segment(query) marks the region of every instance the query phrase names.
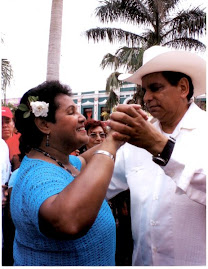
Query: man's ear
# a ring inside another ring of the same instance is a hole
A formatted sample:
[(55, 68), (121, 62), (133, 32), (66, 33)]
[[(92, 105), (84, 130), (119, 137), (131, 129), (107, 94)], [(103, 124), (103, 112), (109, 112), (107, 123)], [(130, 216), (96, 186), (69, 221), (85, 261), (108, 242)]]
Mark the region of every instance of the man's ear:
[(181, 97), (186, 98), (189, 93), (189, 82), (187, 78), (183, 77), (180, 79), (178, 86), (179, 85), (181, 89)]
[(39, 118), (35, 118), (35, 121), (34, 121), (37, 127), (41, 132), (45, 134), (49, 134), (50, 132), (49, 124), (48, 123), (45, 119), (41, 118), (37, 117)]

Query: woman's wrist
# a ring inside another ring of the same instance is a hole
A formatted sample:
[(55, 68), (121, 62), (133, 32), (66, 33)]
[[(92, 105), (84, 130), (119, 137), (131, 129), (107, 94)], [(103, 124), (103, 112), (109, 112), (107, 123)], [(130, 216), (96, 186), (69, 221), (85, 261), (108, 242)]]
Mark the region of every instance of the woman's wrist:
[(101, 146), (104, 146), (110, 149), (117, 151), (123, 143), (123, 141), (121, 141), (114, 139), (115, 138), (111, 135), (113, 134), (108, 134), (106, 138), (101, 144)]
[(109, 152), (105, 150), (96, 150), (93, 155), (97, 154), (101, 154), (107, 156), (114, 161), (115, 161), (115, 156)]

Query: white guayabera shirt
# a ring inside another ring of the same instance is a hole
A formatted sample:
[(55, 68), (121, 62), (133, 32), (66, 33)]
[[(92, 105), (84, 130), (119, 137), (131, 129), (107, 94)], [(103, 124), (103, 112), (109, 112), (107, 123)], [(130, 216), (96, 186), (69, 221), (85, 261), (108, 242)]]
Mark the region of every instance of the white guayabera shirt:
[[(170, 160), (163, 169), (152, 161), (152, 155), (145, 150), (138, 148), (127, 143), (119, 149), (116, 156), (116, 160), (114, 172), (107, 194), (107, 199), (111, 198), (120, 192), (128, 188), (130, 189), (131, 199), (132, 234), (134, 242), (132, 265), (153, 265), (162, 266), (202, 265), (206, 265), (206, 175), (205, 168), (207, 165), (207, 161), (204, 157), (203, 152), (207, 152), (207, 139), (208, 135), (207, 126), (207, 117), (206, 112), (201, 111), (193, 102), (184, 116), (176, 128), (171, 136), (175, 138), (176, 142), (173, 153)], [(156, 128), (162, 132), (158, 120), (154, 124)]]
[(0, 146), (1, 152), (0, 156), (1, 174), (1, 181), (2, 185), (6, 185), (4, 184), (7, 183), (9, 179), (11, 171), (11, 164), (9, 158), (9, 149), (5, 141), (1, 138), (0, 141)]

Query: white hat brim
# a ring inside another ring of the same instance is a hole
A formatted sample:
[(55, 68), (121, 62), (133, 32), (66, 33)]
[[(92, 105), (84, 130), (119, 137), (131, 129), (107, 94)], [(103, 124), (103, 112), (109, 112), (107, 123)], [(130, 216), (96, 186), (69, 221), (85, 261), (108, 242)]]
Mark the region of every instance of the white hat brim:
[(120, 81), (121, 80), (129, 82), (136, 84), (142, 85), (142, 77), (148, 74), (158, 72), (167, 71), (180, 72), (185, 74), (189, 76), (192, 80), (194, 88), (194, 96), (198, 96), (206, 92), (206, 63), (204, 59), (197, 55), (193, 53), (185, 51), (170, 51), (168, 52), (162, 53), (146, 63), (141, 67), (133, 74), (122, 74), (118, 77)]

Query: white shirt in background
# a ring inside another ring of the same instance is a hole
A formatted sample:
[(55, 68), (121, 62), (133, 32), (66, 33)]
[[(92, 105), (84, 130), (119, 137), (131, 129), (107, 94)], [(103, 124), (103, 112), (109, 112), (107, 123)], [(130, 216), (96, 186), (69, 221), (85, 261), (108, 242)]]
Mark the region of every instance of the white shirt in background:
[(0, 141), (0, 152), (1, 150), (0, 156), (1, 174), (1, 179), (2, 185), (6, 185), (4, 184), (7, 183), (9, 179), (11, 171), (11, 164), (9, 158), (9, 149), (5, 141), (1, 138)]

